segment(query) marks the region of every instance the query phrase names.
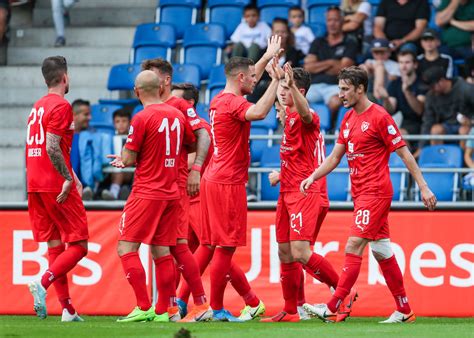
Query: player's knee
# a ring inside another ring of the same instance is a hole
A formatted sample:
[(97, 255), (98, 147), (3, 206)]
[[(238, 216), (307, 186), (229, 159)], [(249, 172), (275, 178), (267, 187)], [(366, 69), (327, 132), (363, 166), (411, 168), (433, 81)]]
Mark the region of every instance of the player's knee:
[(389, 258), (393, 256), (393, 252), (391, 248), (390, 240), (388, 239), (380, 239), (382, 240), (374, 241), (370, 242), (370, 247), (375, 259), (378, 261), (384, 260)]
[(287, 245), (279, 245), (278, 253), (280, 261), (284, 263), (290, 262), (293, 261), (293, 257), (292, 256), (290, 247)]
[(308, 255), (311, 255), (311, 252), (308, 253), (308, 248), (301, 246), (292, 246), (291, 249), (291, 253), (293, 257), (294, 260), (299, 262), (302, 263), (306, 263), (308, 259)]
[(365, 247), (366, 243), (364, 239), (356, 237), (349, 237), (349, 238), (346, 244), (345, 251), (347, 253), (358, 255), (361, 255)]

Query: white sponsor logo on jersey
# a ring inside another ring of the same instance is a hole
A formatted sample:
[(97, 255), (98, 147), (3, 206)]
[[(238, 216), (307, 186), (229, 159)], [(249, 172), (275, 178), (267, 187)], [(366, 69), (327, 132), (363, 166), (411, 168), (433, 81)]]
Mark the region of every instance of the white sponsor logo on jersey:
[(187, 115), (192, 118), (196, 117), (196, 113), (194, 109), (193, 108), (189, 108), (188, 110), (187, 108)]
[(133, 126), (131, 126), (129, 127), (129, 131), (128, 135), (132, 135), (134, 131), (134, 130)]
[(361, 126), (361, 127), (362, 132), (366, 132), (364, 131), (368, 130), (370, 123), (369, 123), (365, 121), (364, 121)]
[(74, 130), (75, 129), (75, 125), (74, 121), (72, 122), (71, 123), (69, 127), (70, 130)]
[(353, 143), (349, 141), (348, 144), (348, 149), (350, 153), (353, 153), (354, 151), (354, 143)]
[(396, 135), (396, 130), (394, 126), (393, 125), (389, 125), (388, 128), (388, 133), (391, 135)]
[(346, 129), (343, 130), (343, 136), (344, 138), (348, 138), (349, 134), (349, 123), (346, 123)]
[(395, 145), (401, 141), (401, 136), (400, 136), (396, 137), (396, 138), (392, 140), (393, 145)]
[(194, 126), (199, 124), (200, 122), (200, 120), (198, 119), (194, 119), (196, 120), (192, 120), (190, 123), (191, 126)]

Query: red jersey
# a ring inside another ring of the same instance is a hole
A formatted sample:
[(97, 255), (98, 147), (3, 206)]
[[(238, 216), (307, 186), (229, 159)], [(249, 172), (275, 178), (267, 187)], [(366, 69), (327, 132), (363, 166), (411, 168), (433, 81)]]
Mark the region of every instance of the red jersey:
[(33, 107), (28, 118), (27, 131), (26, 154), (27, 184), (27, 192), (60, 192), (65, 179), (54, 167), (46, 151), (46, 133), (49, 133), (61, 136), (60, 147), (67, 167), (73, 178), (70, 157), (70, 153), (74, 131), (73, 115), (71, 106), (67, 100), (56, 94), (48, 94), (36, 102)]
[[(324, 136), (322, 133), (319, 133), (316, 152), (315, 161), (315, 168), (318, 168), (322, 164), (326, 157), (326, 150)], [(327, 179), (325, 175), (324, 177), (318, 180), (321, 200), (321, 206), (325, 207), (329, 207), (329, 200), (327, 190)]]
[(368, 195), (372, 197), (391, 198), (393, 194), (393, 189), (390, 179), (388, 163), (391, 152), (406, 145), (394, 121), (384, 108), (374, 103), (362, 114), (357, 114), (353, 108), (347, 112), (340, 126), (340, 132), (337, 143), (345, 145), (346, 149), (346, 154), (350, 170), (352, 195), (354, 199), (360, 196)]
[[(171, 96), (165, 103), (177, 109), (182, 113), (186, 120), (185, 124), (188, 124), (192, 131), (194, 131), (203, 128), (203, 126), (193, 106), (187, 101), (181, 98), (175, 96)], [(188, 170), (187, 151), (182, 151), (180, 157), (179, 161), (178, 178), (178, 183), (179, 187), (187, 187)], [(193, 141), (189, 143), (195, 143), (195, 137)]]
[[(312, 117), (311, 123), (304, 123), (301, 119), (300, 115), (295, 111), (292, 112), (286, 107), (286, 116), (282, 143), (280, 149), (281, 166), (280, 187), (280, 192), (295, 191), (299, 191), (301, 182), (313, 173), (316, 167), (316, 159), (321, 155), (317, 154), (319, 149), (318, 144), (320, 132), (320, 121), (319, 117), (314, 111), (310, 110)], [(313, 184), (308, 191), (313, 192), (319, 192), (319, 184)]]
[(235, 95), (231, 93), (226, 93), (220, 92), (211, 102), (209, 112), (210, 116), (212, 140), (214, 147), (213, 155), (204, 176), (209, 181), (222, 184), (245, 184), (248, 179), (248, 170), (250, 163), (250, 151), (249, 146), (250, 126), (250, 122), (245, 119), (245, 113), (253, 104), (247, 101), (244, 97)]
[(183, 145), (192, 143), (193, 134), (182, 113), (169, 105), (162, 103), (149, 105), (132, 119), (129, 133), (125, 146), (125, 148), (138, 153), (136, 168), (132, 190), (135, 197), (146, 199), (167, 200), (180, 198), (177, 181), (178, 175), (178, 165)]

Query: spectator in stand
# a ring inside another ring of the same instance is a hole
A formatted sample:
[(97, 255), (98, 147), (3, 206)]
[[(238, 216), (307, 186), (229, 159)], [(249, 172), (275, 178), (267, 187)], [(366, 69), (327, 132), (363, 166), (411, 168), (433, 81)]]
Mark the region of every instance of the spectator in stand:
[(443, 44), (447, 46), (447, 52), (455, 58), (467, 58), (473, 54), (474, 46), (474, 1), (470, 0), (441, 0), (441, 2), (437, 9), (435, 20), (437, 26), (441, 27), (441, 40)]
[[(474, 168), (474, 139), (471, 139), (466, 142), (466, 147), (464, 155), (464, 159), (466, 164), (468, 168)], [(474, 138), (474, 128), (471, 128), (469, 135)]]
[(262, 52), (267, 47), (267, 39), (270, 37), (271, 29), (265, 22), (259, 21), (260, 16), (259, 9), (253, 5), (247, 5), (244, 9), (243, 17), (244, 21), (239, 24), (230, 38), (233, 44), (231, 47), (232, 52), (232, 56), (239, 56), (251, 58), (255, 63), (258, 61)]
[(367, 59), (361, 67), (366, 70), (369, 76), (369, 89), (373, 94), (376, 99), (380, 100), (381, 98), (380, 88), (387, 88), (390, 82), (396, 80), (400, 75), (400, 71), (398, 63), (390, 59), (391, 51), (388, 40), (384, 39), (373, 39), (371, 46), (372, 59)]
[(341, 7), (344, 17), (344, 23), (342, 29), (346, 35), (353, 38), (358, 44), (360, 48), (360, 51), (363, 51), (363, 44), (364, 40), (369, 41), (372, 34), (372, 11), (370, 3), (368, 1), (360, 0), (341, 0)]
[(308, 54), (311, 43), (314, 41), (315, 37), (312, 30), (308, 26), (304, 25), (304, 10), (300, 7), (297, 6), (289, 8), (288, 19), (291, 26), (291, 31), (295, 38), (295, 49), (302, 51), (306, 55)]
[(70, 18), (69, 15), (69, 11), (71, 8), (78, 0), (51, 0), (52, 13), (56, 34), (55, 47), (61, 47), (65, 46), (66, 42), (65, 35), (65, 21), (69, 22)]
[(338, 96), (339, 92), (337, 77), (341, 69), (354, 65), (358, 48), (357, 43), (351, 40), (346, 38), (342, 31), (343, 21), (341, 10), (336, 6), (330, 6), (326, 12), (326, 18), (327, 34), (325, 37), (317, 38), (311, 45), (309, 53), (304, 60), (304, 69), (310, 73), (312, 83), (306, 96), (309, 102), (317, 102), (324, 101), (331, 111), (332, 119), (334, 122), (338, 111), (341, 106), (341, 102)]
[(465, 63), (461, 68), (462, 77), (469, 83), (474, 84), (474, 55), (468, 58), (467, 58)]
[[(452, 134), (457, 134), (464, 135), (469, 133), (470, 127), (470, 121), (474, 115), (474, 85), (467, 83), (463, 78), (457, 77), (448, 80), (444, 69), (440, 67), (426, 70), (423, 75), (425, 82), (429, 84), (430, 90), (426, 96), (425, 111), (423, 118), (422, 133), (435, 135)], [(430, 144), (439, 144), (444, 143), (441, 141), (433, 140)], [(462, 147), (465, 142), (461, 142)]]
[(444, 69), (446, 73), (447, 78), (453, 78), (453, 61), (450, 55), (444, 54), (440, 54), (438, 49), (440, 45), (440, 41), (437, 33), (435, 30), (428, 28), (423, 33), (421, 37), (421, 46), (424, 52), (418, 56), (418, 67), (417, 71), (420, 78), (422, 77), (422, 75), (427, 69), (435, 67), (440, 67)]
[[(416, 54), (409, 50), (405, 51), (402, 47), (397, 57), (401, 76), (390, 83), (387, 90), (383, 87), (379, 89), (384, 108), (392, 115), (400, 112), (403, 118), (403, 120), (399, 127), (400, 131), (402, 135), (411, 134), (420, 134), (422, 119), (424, 108), (424, 99), (421, 79), (417, 77), (416, 69), (417, 63)], [(412, 152), (415, 144), (412, 144)], [(415, 154), (418, 155), (417, 151)]]
[(6, 35), (11, 12), (9, 0), (0, 0), (0, 65), (6, 64), (6, 47), (8, 41)]
[(72, 107), (73, 111), (74, 131), (73, 140), (71, 150), (71, 163), (74, 171), (83, 185), (83, 192), (82, 196), (83, 200), (92, 200), (93, 196), (93, 191), (91, 187), (84, 184), (83, 179), (81, 173), (81, 168), (80, 147), (79, 145), (80, 133), (89, 129), (89, 125), (91, 118), (91, 113), (90, 102), (86, 100), (78, 99), (72, 102)]
[[(110, 177), (111, 181), (110, 188), (102, 190), (101, 196), (103, 200), (126, 200), (130, 194), (133, 177), (133, 173), (122, 172), (118, 173), (111, 173)], [(130, 111), (126, 109), (118, 109), (113, 114), (113, 121), (116, 135), (119, 136), (118, 141), (120, 141), (122, 146), (126, 143), (126, 136), (129, 132), (131, 117)]]
[[(302, 51), (295, 48), (295, 38), (286, 19), (282, 18), (275, 18), (272, 23), (272, 28), (271, 35), (277, 35), (281, 37), (281, 47), (284, 52), (280, 55), (279, 62), (280, 66), (287, 62), (294, 67), (298, 66), (303, 60), (305, 56)], [(267, 72), (264, 72), (261, 79), (255, 88), (252, 94), (247, 97), (248, 101), (255, 103), (263, 95), (271, 81), (271, 79)]]
[(417, 42), (426, 27), (430, 17), (430, 10), (428, 0), (382, 0), (378, 7), (374, 23), (374, 37), (379, 39), (384, 38), (390, 41), (394, 50), (396, 50), (402, 45), (407, 42)]

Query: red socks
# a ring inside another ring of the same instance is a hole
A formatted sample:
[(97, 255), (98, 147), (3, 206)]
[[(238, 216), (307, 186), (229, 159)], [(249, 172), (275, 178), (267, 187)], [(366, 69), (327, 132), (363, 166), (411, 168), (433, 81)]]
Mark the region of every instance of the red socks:
[(172, 255), (167, 255), (159, 258), (154, 259), (155, 268), (156, 272), (156, 281), (158, 293), (158, 300), (155, 309), (155, 314), (162, 314), (168, 311), (168, 307), (175, 306), (176, 293), (175, 282), (175, 267)]
[(41, 282), (42, 286), (47, 290), (51, 284), (58, 279), (66, 275), (87, 253), (87, 249), (80, 245), (74, 244), (76, 245), (70, 245), (66, 250), (59, 254), (42, 277)]
[(213, 310), (219, 310), (223, 309), (223, 304), (224, 292), (226, 287), (227, 281), (227, 276), (229, 272), (231, 264), (232, 258), (234, 252), (223, 248), (216, 248), (215, 251), (213, 260), (211, 264), (210, 274), (211, 284), (211, 298), (210, 305)]
[[(56, 279), (53, 284), (55, 288), (57, 295), (59, 301), (63, 309), (67, 309), (72, 316), (76, 311), (71, 302), (69, 295), (67, 273), (61, 277)], [(55, 247), (48, 248), (48, 256), (49, 266), (51, 266), (60, 254), (65, 251), (65, 244), (60, 245)]]
[(326, 284), (331, 287), (336, 288), (337, 284), (338, 286), (339, 277), (337, 273), (327, 259), (320, 255), (313, 253), (305, 266), (305, 270), (314, 278), (321, 282)]
[(244, 300), (246, 304), (252, 307), (255, 307), (259, 305), (260, 301), (251, 288), (245, 274), (239, 266), (238, 266), (232, 261), (229, 272), (230, 278), (230, 282), (234, 288), (238, 293)]
[[(200, 245), (194, 254), (194, 257), (199, 267), (200, 275), (202, 275), (209, 264), (211, 260), (214, 253), (214, 250), (205, 245)], [(178, 293), (178, 297), (185, 302), (188, 303), (190, 293), (190, 289), (187, 283), (184, 280), (181, 285)]]
[(362, 260), (362, 256), (347, 253), (345, 256), (345, 261), (339, 281), (335, 292), (331, 299), (327, 305), (330, 311), (335, 313), (339, 307), (341, 303), (349, 293), (356, 281), (360, 271)]
[(303, 306), (305, 302), (306, 304), (305, 295), (305, 280), (303, 270), (301, 270), (300, 282), (298, 290), (297, 306)]
[(300, 263), (296, 262), (290, 263), (281, 263), (281, 282), (284, 300), (285, 300), (284, 311), (290, 314), (297, 314), (297, 305), (298, 293), (294, 291), (298, 289), (301, 281), (302, 267)]
[(138, 307), (142, 310), (146, 311), (151, 307), (151, 303), (149, 297), (149, 291), (146, 285), (146, 274), (138, 254), (137, 252), (130, 252), (120, 257), (125, 274), (128, 281), (132, 287), (134, 291), (136, 298)]
[(382, 260), (378, 262), (380, 266), (387, 285), (391, 292), (395, 300), (398, 311), (404, 314), (409, 314), (411, 310), (406, 294), (403, 281), (403, 277), (398, 264), (394, 255), (390, 258)]
[(192, 292), (195, 305), (201, 305), (206, 302), (205, 292), (203, 286), (199, 269), (198, 265), (187, 244), (183, 243), (178, 243), (175, 247), (171, 247), (171, 252), (174, 257), (175, 258), (183, 276), (187, 283), (190, 287)]

